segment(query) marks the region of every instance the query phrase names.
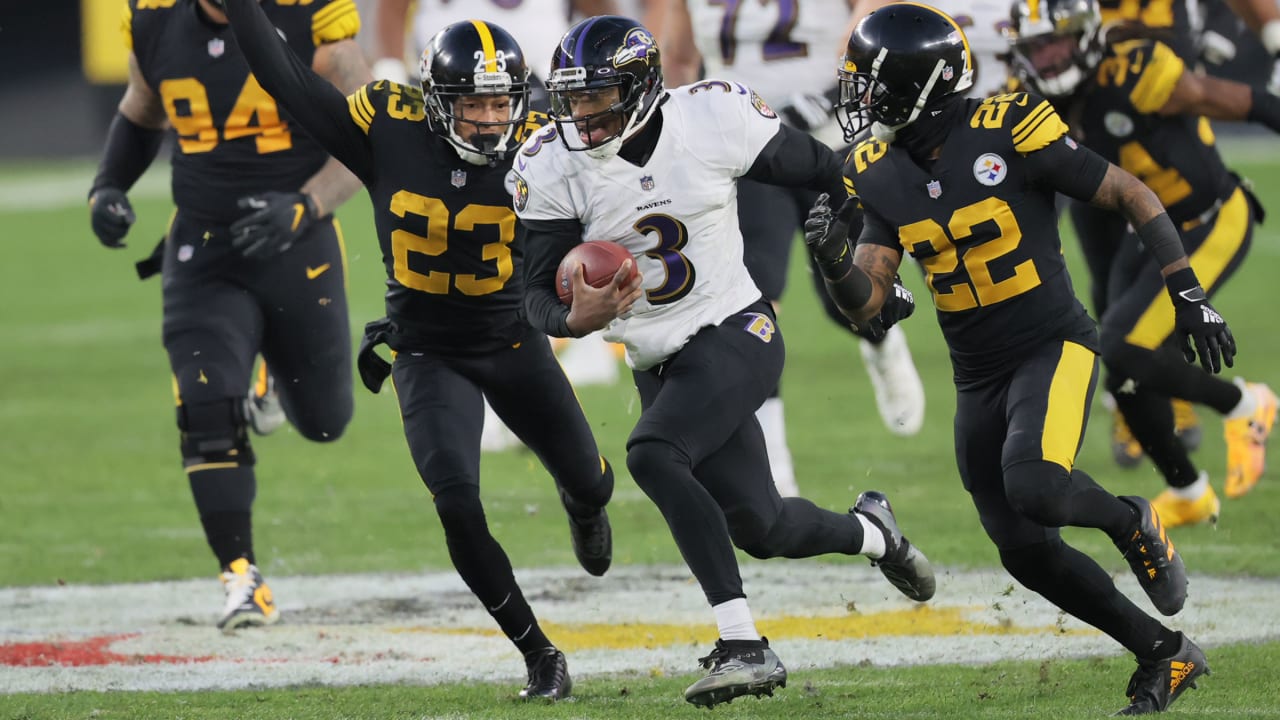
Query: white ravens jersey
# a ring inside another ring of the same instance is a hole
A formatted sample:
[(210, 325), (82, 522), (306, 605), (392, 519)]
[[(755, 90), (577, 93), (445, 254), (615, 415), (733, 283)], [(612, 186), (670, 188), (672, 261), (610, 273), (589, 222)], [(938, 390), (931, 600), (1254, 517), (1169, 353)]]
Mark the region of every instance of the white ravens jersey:
[(452, 23), (478, 18), (497, 25), (513, 36), (523, 51), (529, 68), (533, 74), (544, 80), (548, 75), (552, 56), (562, 36), (570, 27), (570, 3), (566, 0), (418, 0), (414, 24), (415, 49), (420, 54), (435, 33)]
[(515, 161), (515, 207), (521, 220), (579, 219), (586, 239), (618, 242), (631, 252), (643, 277), (644, 294), (627, 315), (615, 320), (605, 329), (605, 338), (626, 345), (630, 365), (641, 370), (653, 367), (677, 352), (700, 328), (716, 325), (762, 296), (743, 264), (743, 244), (738, 222), (736, 178), (744, 174), (781, 127), (776, 115), (757, 94), (741, 84), (718, 80), (707, 80), (671, 90), (661, 108), (663, 127), (650, 159), (641, 168), (617, 156), (604, 160), (593, 159), (584, 152), (568, 150), (552, 124), (525, 142)]
[(726, 79), (747, 85), (777, 107), (795, 93), (820, 94), (836, 84), (834, 68), (847, 39), (844, 33), (850, 17), (848, 0), (686, 0), (696, 46), (703, 60), (707, 77)]
[(1011, 6), (1009, 0), (928, 0), (925, 4), (936, 8), (950, 15), (964, 31), (974, 56), (975, 73), (974, 84), (968, 94), (973, 97), (986, 97), (1007, 91), (1008, 68), (1000, 58), (1008, 53), (1008, 43), (1002, 31), (1010, 24)]

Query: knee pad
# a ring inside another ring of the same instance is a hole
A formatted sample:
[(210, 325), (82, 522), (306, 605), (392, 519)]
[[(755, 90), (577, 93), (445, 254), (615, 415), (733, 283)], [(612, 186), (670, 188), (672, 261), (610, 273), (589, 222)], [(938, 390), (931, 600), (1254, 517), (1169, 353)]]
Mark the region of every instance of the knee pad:
[(1064, 468), (1052, 462), (1041, 460), (1033, 460), (1014, 464), (1004, 470), (1004, 487), (1007, 500), (1014, 510), (1037, 523), (1049, 527), (1062, 527), (1069, 522), (1069, 509), (1066, 502), (1066, 493), (1071, 482), (1070, 473)]
[(464, 537), (471, 532), (482, 531), (487, 534), (487, 526), (478, 486), (471, 484), (454, 484), (442, 490), (434, 496), (434, 505), (447, 537), (457, 538)]
[(242, 398), (226, 398), (202, 403), (184, 403), (176, 408), (177, 424), (181, 434), (181, 449), (184, 465), (189, 470), (195, 466), (229, 463), (235, 466), (252, 466), (255, 462), (255, 457), (248, 438), (247, 425)]

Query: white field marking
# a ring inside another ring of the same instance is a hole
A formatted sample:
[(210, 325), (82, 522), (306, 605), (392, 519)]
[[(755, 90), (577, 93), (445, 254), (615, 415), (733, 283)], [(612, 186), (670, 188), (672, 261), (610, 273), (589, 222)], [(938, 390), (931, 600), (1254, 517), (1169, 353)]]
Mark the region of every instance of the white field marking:
[[(294, 686), (499, 681), (517, 686), (524, 682), (523, 662), (455, 573), (439, 572), (419, 575), (363, 575), (268, 578), (283, 614), (280, 624), (224, 636), (212, 627), (223, 599), (216, 579), (124, 585), (11, 588), (0, 590), (0, 693), (123, 690), (204, 690)], [(742, 571), (757, 622), (792, 671), (868, 661), (881, 666), (1038, 659), (1122, 654), (1114, 641), (1068, 617), (999, 571), (941, 571), (938, 596), (923, 607), (902, 597), (866, 564), (747, 562)], [(595, 579), (574, 568), (517, 572), (522, 587), (554, 642), (558, 632), (578, 678), (596, 673), (690, 674), (716, 634), (704, 598), (683, 567), (631, 567), (616, 568), (604, 579)], [(1168, 624), (1189, 634), (1203, 646), (1280, 638), (1280, 616), (1274, 609), (1280, 581), (1195, 576), (1186, 609)], [(39, 660), (34, 650), (48, 643), (91, 645), (97, 637), (98, 660), (81, 666)], [(1116, 581), (1142, 608), (1155, 611), (1127, 572)], [(933, 623), (923, 635), (917, 623)]]
[[(0, 177), (0, 211), (43, 210), (74, 206), (87, 206), (87, 197), (95, 172), (95, 167), (87, 165), (43, 172), (17, 172), (8, 177)], [(131, 200), (164, 198), (170, 195), (170, 175), (168, 162), (156, 162), (128, 193)]]

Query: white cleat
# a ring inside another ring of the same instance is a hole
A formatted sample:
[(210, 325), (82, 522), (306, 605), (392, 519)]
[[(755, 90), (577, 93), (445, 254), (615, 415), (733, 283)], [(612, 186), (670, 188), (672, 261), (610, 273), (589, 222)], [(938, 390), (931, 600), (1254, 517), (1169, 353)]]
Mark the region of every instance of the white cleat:
[(877, 406), (883, 421), (889, 431), (899, 436), (913, 436), (921, 430), (925, 414), (925, 392), (903, 333), (898, 326), (893, 326), (879, 345), (875, 345), (865, 340), (860, 340), (860, 351), (874, 390)]
[(570, 383), (575, 387), (581, 387), (593, 385), (614, 385), (620, 377), (619, 361), (611, 344), (603, 339), (599, 331), (580, 338), (571, 340), (558, 351), (557, 357)]

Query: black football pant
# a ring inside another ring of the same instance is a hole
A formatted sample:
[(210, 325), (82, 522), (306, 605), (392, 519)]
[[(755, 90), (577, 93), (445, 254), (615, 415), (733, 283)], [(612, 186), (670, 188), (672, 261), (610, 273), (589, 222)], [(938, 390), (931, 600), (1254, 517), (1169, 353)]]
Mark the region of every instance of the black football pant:
[(958, 388), (955, 433), (957, 465), (965, 489), (970, 493), (985, 531), (998, 548), (1004, 567), (1021, 583), (1069, 613), (1103, 631), (1142, 658), (1148, 655), (1164, 627), (1119, 592), (1108, 574), (1094, 560), (1062, 542), (1060, 526), (1099, 528), (1116, 540), (1132, 529), (1135, 517), (1131, 507), (1103, 489), (1087, 475), (1073, 466), (1083, 436), (1097, 376), (1097, 357), (1091, 350), (1071, 342), (1058, 341), (1042, 345), (1005, 373)]
[(529, 327), (520, 342), (497, 352), (466, 356), (402, 349), (397, 352), (391, 369), (410, 452), (442, 523), (451, 559), (463, 580), (520, 650), (526, 654), (550, 646), (516, 581), (507, 554), (489, 531), (480, 499), (480, 442), (484, 416), (483, 403), (486, 398), (499, 418), (536, 454), (565, 497), (566, 505), (586, 510), (604, 507), (613, 492), (613, 473), (599, 453), (590, 426), (545, 336)]
[[(1135, 235), (1130, 234), (1123, 242), (1113, 264), (1108, 284), (1107, 309), (1101, 320), (1102, 353), (1108, 373), (1107, 385), (1133, 434), (1171, 486), (1184, 487), (1194, 482), (1198, 474), (1187, 451), (1174, 433), (1174, 421), (1169, 401), (1173, 396), (1210, 407), (1224, 415), (1240, 401), (1239, 387), (1203, 370), (1198, 363), (1187, 363), (1176, 341), (1174, 311), (1158, 267), (1142, 249)], [(1212, 222), (1183, 230), (1182, 237), (1190, 262), (1206, 292), (1212, 297), (1241, 265), (1251, 244), (1253, 214), (1245, 192), (1238, 188), (1225, 202)]]
[(773, 484), (763, 436), (753, 413), (776, 388), (786, 352), (769, 303), (761, 300), (714, 326), (703, 328), (679, 351), (660, 366), (634, 373), (643, 411), (627, 443), (627, 462), (633, 478), (661, 511), (685, 560), (712, 606), (745, 596), (734, 550), (735, 545), (754, 557), (808, 557), (831, 552), (854, 554), (862, 548), (861, 524), (849, 515), (826, 511), (801, 498), (781, 498)]
[(244, 406), (257, 355), (262, 354), (274, 378), (287, 417), (299, 433), (312, 441), (327, 442), (340, 438), (353, 413), (350, 327), (345, 289), (346, 268), (340, 230), (335, 219), (318, 222), (286, 253), (263, 261), (245, 259), (231, 248), (227, 228), (181, 212), (174, 217), (165, 243), (163, 263), (163, 340), (172, 369), (184, 465), (209, 544), (223, 567), (240, 556), (254, 561), (250, 516), (256, 485)]

